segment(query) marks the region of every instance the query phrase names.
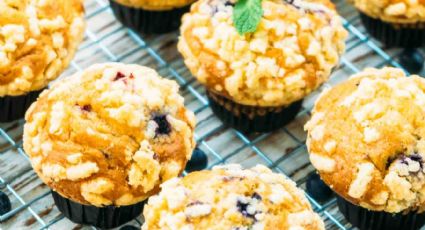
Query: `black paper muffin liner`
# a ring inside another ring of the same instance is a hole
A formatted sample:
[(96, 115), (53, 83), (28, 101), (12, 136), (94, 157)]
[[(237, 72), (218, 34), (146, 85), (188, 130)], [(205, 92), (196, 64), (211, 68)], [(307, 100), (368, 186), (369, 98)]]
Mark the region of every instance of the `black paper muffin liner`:
[(113, 0), (110, 0), (110, 5), (114, 14), (118, 20), (122, 22), (126, 26), (141, 34), (160, 34), (169, 32), (177, 30), (180, 27), (182, 15), (190, 10), (190, 5), (185, 6), (180, 8), (176, 8), (171, 10), (159, 11), (152, 11), (129, 7), (118, 3)]
[(10, 96), (0, 97), (0, 122), (9, 122), (20, 119), (24, 117), (27, 110), (31, 105), (34, 101), (36, 101), (39, 95), (43, 90), (38, 90), (40, 91), (33, 91), (27, 94), (19, 96)]
[(416, 48), (420, 47), (425, 45), (425, 22), (421, 23), (409, 24), (396, 24), (385, 22), (381, 20), (373, 18), (365, 14), (360, 12), (362, 22), (369, 33), (388, 47)]
[(414, 212), (403, 214), (399, 213), (395, 214), (379, 211), (372, 211), (353, 204), (341, 197), (337, 195), (337, 204), (341, 213), (345, 216), (346, 220), (356, 227), (362, 230), (401, 230), (399, 229), (408, 230), (419, 230), (425, 223), (425, 213), (418, 214)]
[(63, 197), (59, 194), (53, 191), (52, 190), (52, 195), (55, 203), (57, 207), (62, 213), (62, 214), (73, 222), (79, 224), (91, 225), (98, 228), (104, 229), (108, 229), (117, 227), (122, 225), (132, 220), (137, 217), (142, 213), (145, 201), (132, 205), (128, 206), (124, 206), (118, 207), (114, 206), (98, 207), (80, 204)]
[(280, 128), (292, 121), (301, 109), (302, 107), (302, 100), (293, 103), (285, 107), (269, 107), (249, 106), (236, 103), (227, 98), (210, 91), (207, 91), (207, 95), (211, 107), (215, 115), (219, 117), (224, 123), (238, 130), (246, 133), (261, 132), (269, 132)]

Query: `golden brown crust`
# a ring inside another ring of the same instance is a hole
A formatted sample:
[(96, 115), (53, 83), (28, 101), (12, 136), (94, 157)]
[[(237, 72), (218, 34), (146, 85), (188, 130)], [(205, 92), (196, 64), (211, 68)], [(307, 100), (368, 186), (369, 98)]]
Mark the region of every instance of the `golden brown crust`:
[(294, 182), (280, 174), (276, 174), (266, 167), (259, 164), (253, 168), (244, 170), (238, 165), (228, 165), (214, 168), (210, 171), (193, 172), (181, 179), (176, 178), (167, 182), (162, 185), (162, 191), (156, 196), (150, 198), (144, 210), (145, 222), (141, 230), (194, 229), (228, 230), (233, 229), (271, 230), (276, 229), (282, 230), (291, 229), (320, 230), (324, 229), (324, 223), (317, 214), (313, 212), (309, 203), (302, 192), (296, 186)]
[(130, 7), (137, 8), (141, 8), (145, 10), (161, 11), (166, 10), (170, 10), (176, 8), (180, 8), (188, 5), (196, 1), (197, 0), (113, 0), (123, 5)]
[(371, 17), (380, 19), (384, 21), (397, 24), (425, 23), (425, 0), (350, 0), (357, 9)]
[(37, 102), (32, 105), (26, 115), (26, 123), (24, 129), (24, 149), (29, 154), (34, 169), (43, 181), (63, 196), (80, 203), (98, 206), (111, 205), (130, 205), (141, 201), (158, 191), (160, 183), (179, 175), (183, 170), (194, 148), (193, 132), (195, 124), (195, 118), (193, 113), (185, 109), (182, 98), (178, 93), (177, 83), (159, 77), (154, 70), (142, 66), (111, 63), (95, 65), (81, 72), (60, 81), (42, 93)]
[(272, 0), (262, 0), (264, 14), (257, 31), (251, 34), (239, 35), (234, 27), (232, 19), (233, 7), (224, 0), (202, 0), (192, 5), (191, 12), (184, 15), (181, 30), (181, 35), (178, 45), (178, 49), (185, 59), (185, 63), (195, 77), (209, 89), (229, 98), (238, 103), (247, 105), (260, 106), (284, 106), (300, 100), (327, 80), (333, 67), (337, 65), (340, 56), (344, 51), (347, 34), (341, 23), (332, 3), (326, 0), (314, 1), (296, 0), (291, 5), (284, 1)]
[(391, 68), (382, 69), (367, 69), (344, 82), (323, 93), (316, 103), (311, 120), (305, 125), (308, 132), (307, 144), (310, 154), (310, 160), (319, 172), (324, 181), (336, 192), (351, 202), (372, 210), (382, 210), (394, 213), (411, 210), (422, 212), (425, 206), (425, 172), (424, 168), (425, 146), (425, 121), (424, 117), (425, 99), (425, 80), (417, 76), (406, 77), (402, 70)]
[(84, 35), (84, 9), (81, 0), (38, 0), (34, 1), (24, 0), (8, 0), (4, 1), (0, 1), (0, 96), (12, 96), (21, 95), (31, 91), (35, 91), (46, 87), (48, 83), (58, 77), (63, 70), (67, 67)]

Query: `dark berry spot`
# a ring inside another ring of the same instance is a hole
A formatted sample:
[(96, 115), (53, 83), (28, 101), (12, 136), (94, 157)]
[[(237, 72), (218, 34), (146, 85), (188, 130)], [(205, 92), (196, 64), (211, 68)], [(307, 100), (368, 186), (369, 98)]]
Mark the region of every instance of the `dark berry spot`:
[(201, 205), (204, 203), (200, 201), (195, 201), (190, 203), (186, 206), (188, 207), (196, 205)]
[(230, 6), (234, 7), (235, 5), (235, 4), (229, 1), (226, 1), (225, 4), (225, 6)]
[(262, 200), (262, 198), (258, 193), (254, 192), (254, 195), (253, 193), (252, 198), (260, 201)]
[(155, 152), (153, 155), (153, 159), (158, 160), (159, 158), (159, 157)]
[(407, 158), (411, 159), (410, 160), (418, 162), (420, 164), (420, 168), (423, 168), (423, 164), (424, 164), (422, 156), (416, 153), (413, 154), (408, 156), (402, 155), (401, 159), (401, 163), (407, 165), (409, 165), (409, 161), (408, 163)]
[(126, 77), (123, 73), (119, 72), (117, 72), (116, 77), (115, 75), (114, 81), (117, 81), (121, 79)]
[(238, 210), (244, 217), (254, 219), (255, 221), (255, 214), (249, 214), (247, 209), (249, 205), (249, 203), (243, 202), (242, 201), (238, 199), (237, 202), (237, 208)]
[(81, 105), (77, 103), (74, 105), (77, 106), (83, 111), (87, 112), (91, 112), (92, 108), (91, 105)]
[(158, 114), (153, 117), (153, 120), (158, 126), (156, 130), (155, 129), (156, 135), (166, 135), (170, 133), (171, 131), (171, 126), (167, 120), (166, 117), (168, 116), (164, 114)]
[(107, 159), (109, 159), (109, 154), (107, 152), (101, 151), (102, 155)]
[(333, 191), (322, 181), (320, 177), (317, 173), (313, 173), (308, 176), (306, 184), (306, 189), (308, 193), (312, 197), (316, 200), (322, 202), (329, 200), (333, 195)]
[(398, 157), (389, 157), (387, 160), (386, 165), (386, 169), (388, 169), (391, 165), (397, 158)]
[(324, 10), (320, 9), (315, 9), (307, 8), (302, 5), (296, 3), (295, 0), (284, 0), (285, 3), (286, 1), (286, 3), (291, 5), (297, 9), (301, 9), (302, 10), (306, 13), (311, 13), (322, 14), (326, 14), (326, 12)]
[(140, 228), (134, 226), (128, 225), (126, 225), (122, 227), (118, 230), (140, 230)]
[(202, 170), (206, 168), (208, 164), (208, 158), (204, 152), (199, 148), (195, 148), (195, 150), (193, 151), (191, 159), (188, 162), (185, 170), (188, 172), (198, 171)]
[(294, 4), (294, 0), (284, 0), (285, 3), (286, 1), (286, 3), (291, 5), (298, 9), (300, 8), (298, 5)]
[(91, 112), (92, 108), (91, 105), (83, 105), (85, 106), (81, 106), (81, 108), (82, 110), (87, 112)]
[(411, 160), (416, 161), (422, 163), (423, 160), (421, 155), (420, 155), (416, 153), (414, 154), (413, 154), (409, 156), (408, 156)]
[(11, 203), (9, 198), (6, 194), (1, 191), (0, 192), (0, 216), (5, 214), (11, 211)]
[[(212, 15), (213, 15), (219, 12), (220, 10), (218, 5), (214, 4), (210, 7), (212, 7)], [(235, 5), (235, 3), (233, 3), (230, 1), (225, 1), (224, 4), (224, 6), (229, 6), (234, 7)]]
[(224, 182), (228, 182), (238, 179), (240, 181), (241, 181), (245, 178), (240, 177), (230, 176), (224, 176), (223, 179)]

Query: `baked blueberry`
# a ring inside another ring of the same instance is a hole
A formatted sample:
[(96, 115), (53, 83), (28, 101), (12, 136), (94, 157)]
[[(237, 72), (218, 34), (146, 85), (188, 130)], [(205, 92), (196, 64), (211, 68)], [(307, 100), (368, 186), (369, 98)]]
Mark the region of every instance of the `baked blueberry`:
[(423, 159), (422, 156), (416, 153), (408, 156), (411, 160), (416, 161), (422, 164), (423, 163)]
[(248, 207), (250, 204), (250, 203), (243, 200), (238, 199), (237, 202), (237, 208), (240, 213), (244, 216), (248, 218), (254, 219), (255, 221), (255, 211), (254, 213), (250, 213), (248, 209)]
[(3, 215), (11, 211), (11, 203), (9, 198), (6, 194), (1, 191), (0, 192), (0, 215)]
[(208, 164), (208, 158), (204, 152), (199, 148), (195, 148), (195, 150), (193, 151), (191, 159), (188, 162), (185, 170), (188, 172), (198, 171), (202, 170), (206, 168)]
[(92, 109), (91, 105), (84, 105), (82, 106), (81, 107), (81, 108), (83, 111), (90, 112)]
[(166, 118), (168, 116), (164, 114), (156, 114), (158, 115), (154, 115), (153, 119), (158, 126), (156, 130), (155, 131), (156, 135), (166, 135), (170, 133), (171, 131), (171, 127), (170, 123), (169, 123)]
[(253, 199), (256, 199), (260, 201), (262, 200), (262, 198), (259, 194), (255, 192), (252, 196)]
[(121, 79), (127, 77), (121, 72), (117, 72), (116, 77), (115, 75), (114, 81), (117, 81)]

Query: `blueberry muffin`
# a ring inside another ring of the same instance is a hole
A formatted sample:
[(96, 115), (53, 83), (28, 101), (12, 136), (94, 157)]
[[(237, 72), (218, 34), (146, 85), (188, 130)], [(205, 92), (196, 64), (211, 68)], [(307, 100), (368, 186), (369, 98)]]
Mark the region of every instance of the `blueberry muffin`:
[(0, 122), (6, 122), (22, 118), (25, 112), (41, 91), (51, 81), (57, 78), (68, 65), (73, 57), (78, 46), (83, 38), (85, 25), (84, 20), (84, 9), (81, 0), (37, 0), (33, 1), (25, 0), (9, 0), (0, 2)]
[(302, 191), (297, 188), (294, 182), (280, 174), (276, 174), (266, 167), (261, 165), (248, 169), (242, 169), (240, 165), (228, 165), (215, 167), (210, 171), (201, 171), (190, 173), (186, 177), (172, 179), (161, 185), (162, 190), (159, 194), (150, 198), (144, 212), (145, 222), (141, 230), (194, 229), (227, 230), (244, 229), (260, 230), (265, 229), (275, 229), (284, 230), (289, 229), (324, 230), (324, 224), (320, 217), (313, 211)]
[(180, 25), (182, 15), (190, 9), (190, 5), (196, 0), (110, 0), (110, 5), (116, 17), (126, 26), (142, 34), (160, 34), (170, 32), (178, 29)]
[(267, 0), (260, 1), (257, 7), (260, 13), (252, 16), (258, 16), (258, 25), (249, 32), (241, 33), (244, 28), (243, 22), (250, 19), (244, 18), (240, 11), (245, 1), (211, 0), (200, 0), (193, 5), (190, 13), (184, 15), (181, 30), (181, 34), (178, 44), (178, 48), (191, 72), (206, 88), (208, 97), (212, 108), (216, 115), (227, 124), (245, 132), (267, 132), (281, 127), (294, 118), (301, 107), (303, 98), (317, 88), (329, 78), (333, 67), (338, 64), (340, 56), (344, 51), (347, 32), (343, 27), (333, 4), (327, 0), (308, 1), (304, 0), (293, 1)]
[(194, 114), (184, 108), (184, 100), (178, 93), (178, 85), (173, 81), (162, 78), (152, 69), (140, 66), (115, 63), (107, 63), (94, 65), (83, 71), (57, 82), (48, 90), (44, 91), (27, 112), (24, 130), (24, 149), (31, 159), (32, 166), (42, 181), (52, 189), (56, 205), (63, 214), (76, 223), (89, 224), (101, 228), (110, 228), (118, 226), (141, 214), (144, 200), (157, 192), (161, 183), (180, 174), (190, 158), (195, 145), (193, 137), (195, 122)]
[(419, 47), (425, 45), (425, 1), (421, 0), (393, 0), (389, 1), (375, 0), (350, 0), (360, 12), (362, 21), (369, 33), (386, 45), (391, 46), (411, 48)]
[(319, 171), (321, 177), (338, 195), (338, 204), (341, 211), (350, 222), (361, 229), (418, 229), (425, 223), (425, 218), (423, 212), (425, 208), (425, 171), (424, 167), (425, 151), (425, 80), (418, 76), (407, 77), (402, 70), (394, 68), (385, 68), (381, 69), (367, 69), (344, 82), (323, 93), (316, 103), (311, 120), (304, 126), (308, 132), (307, 145), (310, 155), (311, 164)]

